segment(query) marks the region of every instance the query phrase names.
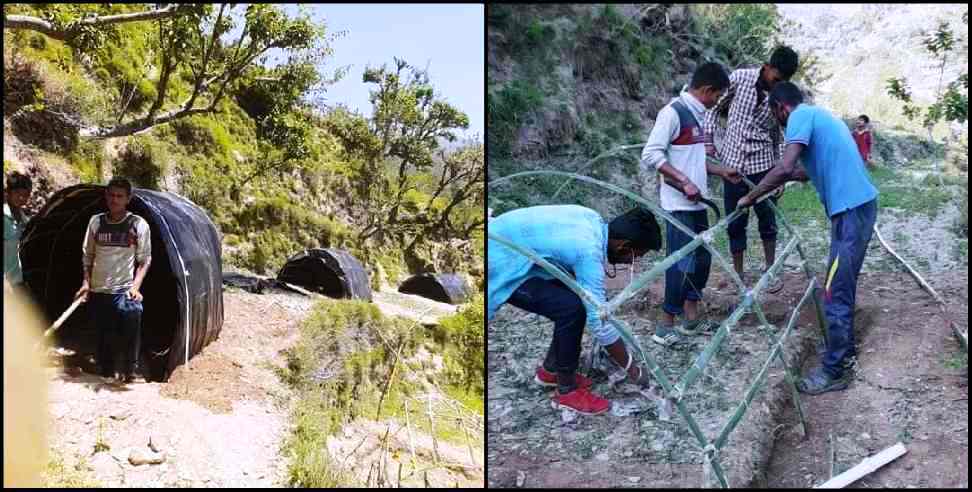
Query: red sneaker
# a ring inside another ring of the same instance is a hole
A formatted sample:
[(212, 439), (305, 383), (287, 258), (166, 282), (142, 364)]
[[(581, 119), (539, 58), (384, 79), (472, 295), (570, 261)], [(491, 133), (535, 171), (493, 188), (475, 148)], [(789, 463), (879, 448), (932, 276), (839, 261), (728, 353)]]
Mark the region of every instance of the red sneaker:
[[(535, 381), (542, 386), (549, 387), (557, 387), (557, 379), (556, 374), (545, 370), (542, 366), (541, 366), (536, 369)], [(575, 382), (579, 388), (590, 388), (593, 384), (592, 380), (578, 373), (575, 373)]]
[(557, 390), (553, 397), (553, 401), (558, 408), (568, 408), (584, 415), (597, 415), (606, 412), (610, 407), (610, 401), (591, 393), (589, 389), (585, 388), (578, 388), (571, 392), (563, 396)]

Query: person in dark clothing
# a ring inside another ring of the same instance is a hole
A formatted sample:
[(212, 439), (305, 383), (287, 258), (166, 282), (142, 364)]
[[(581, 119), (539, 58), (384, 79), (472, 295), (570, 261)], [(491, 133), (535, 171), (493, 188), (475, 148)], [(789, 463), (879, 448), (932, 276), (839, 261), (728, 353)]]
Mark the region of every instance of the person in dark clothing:
[[(791, 80), (799, 65), (798, 54), (788, 46), (779, 46), (772, 53), (768, 62), (759, 66), (735, 69), (730, 75), (730, 84), (726, 93), (706, 116), (704, 128), (707, 154), (721, 159), (723, 165), (736, 170), (757, 185), (780, 158), (783, 147), (782, 131), (770, 111), (767, 101), (767, 94), (778, 82)], [(775, 216), (769, 204), (762, 202), (754, 207), (758, 222), (759, 235), (762, 241), (765, 261), (764, 272), (775, 262), (777, 228)], [(731, 222), (728, 227), (729, 245), (736, 273), (745, 279), (744, 258), (747, 242), (746, 231), (750, 215), (746, 213)], [(723, 178), (724, 202), (727, 213), (736, 208), (738, 199), (749, 191), (748, 184)], [(720, 150), (716, 148), (714, 142), (720, 113), (728, 111), (728, 122)], [(774, 293), (780, 291), (783, 286), (780, 276), (770, 280), (767, 292)], [(780, 187), (771, 199), (775, 205), (783, 191)]]

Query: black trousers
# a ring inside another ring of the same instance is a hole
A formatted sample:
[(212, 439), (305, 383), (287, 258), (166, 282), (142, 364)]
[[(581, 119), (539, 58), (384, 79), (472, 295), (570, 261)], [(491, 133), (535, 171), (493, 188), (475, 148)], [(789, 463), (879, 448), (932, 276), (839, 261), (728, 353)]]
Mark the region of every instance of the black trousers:
[(586, 310), (579, 296), (558, 280), (546, 280), (538, 278), (532, 278), (521, 285), (509, 298), (508, 303), (519, 308), (544, 317), (554, 322), (554, 335), (544, 363), (544, 369), (557, 374), (559, 391), (563, 394), (575, 390), (575, 374), (579, 365), (583, 330), (586, 323)]

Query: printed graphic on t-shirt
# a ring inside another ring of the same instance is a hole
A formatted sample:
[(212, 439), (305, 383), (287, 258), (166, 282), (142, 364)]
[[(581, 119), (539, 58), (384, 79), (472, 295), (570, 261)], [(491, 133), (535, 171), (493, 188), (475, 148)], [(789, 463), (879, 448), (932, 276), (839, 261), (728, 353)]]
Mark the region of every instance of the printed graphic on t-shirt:
[(137, 245), (138, 235), (133, 221), (127, 221), (123, 224), (105, 224), (100, 227), (96, 236), (96, 241), (99, 246), (114, 247), (134, 247)]

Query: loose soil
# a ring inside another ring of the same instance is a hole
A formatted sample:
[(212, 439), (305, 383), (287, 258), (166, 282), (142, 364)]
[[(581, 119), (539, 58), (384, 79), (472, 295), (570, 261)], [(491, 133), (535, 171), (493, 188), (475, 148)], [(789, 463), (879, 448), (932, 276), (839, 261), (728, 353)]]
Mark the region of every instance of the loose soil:
[[(967, 369), (949, 368), (944, 361), (962, 353), (951, 334), (945, 328), (933, 302), (905, 273), (863, 273), (860, 282), (855, 329), (860, 353), (858, 378), (848, 390), (814, 397), (801, 394), (809, 435), (803, 440), (789, 385), (785, 383), (779, 361), (772, 362), (764, 389), (760, 390), (720, 457), (731, 486), (802, 487), (823, 482), (828, 433), (838, 430), (838, 472), (908, 436), (923, 436), (927, 440), (906, 441), (910, 453), (880, 473), (904, 473), (899, 481), (858, 482), (857, 485), (961, 486), (967, 484)], [(549, 406), (550, 392), (532, 383), (535, 366), (541, 362), (552, 336), (552, 322), (506, 305), (488, 327), (489, 390), (487, 461), (490, 467), (489, 487), (696, 487), (714, 483), (705, 477), (701, 450), (688, 427), (676, 411), (670, 423), (659, 419), (653, 406), (635, 415), (576, 416), (573, 422)], [(761, 328), (754, 315), (743, 318), (740, 328), (733, 330), (710, 365), (683, 399), (707, 439), (715, 439), (767, 357), (770, 341), (776, 337), (806, 287), (806, 276), (792, 267), (784, 273), (785, 287), (781, 293), (763, 296), (763, 309), (774, 328)], [(649, 341), (664, 286), (659, 279), (640, 297), (630, 301), (619, 312), (671, 380), (682, 375), (711, 339), (711, 334), (695, 336), (686, 351), (671, 351)], [(796, 330), (785, 343), (785, 356), (791, 366), (804, 372), (820, 360), (815, 348), (821, 336), (811, 301), (801, 309)], [(706, 292), (707, 315), (721, 322), (727, 305), (737, 299), (722, 273), (714, 270)], [(966, 273), (941, 277), (935, 286), (956, 303), (955, 320), (967, 327)], [(610, 388), (603, 374), (595, 373), (595, 392), (625, 406), (638, 398)], [(607, 281), (609, 299), (628, 283), (628, 272), (620, 268), (616, 279)], [(867, 448), (849, 445), (867, 432)], [(926, 466), (922, 478), (915, 478), (915, 466)], [(883, 405), (873, 392), (889, 392)], [(586, 361), (590, 339), (585, 335), (583, 361)], [(943, 447), (931, 452), (931, 441)]]
[[(896, 488), (915, 487), (968, 488), (968, 366), (960, 367), (955, 362), (964, 353), (946, 325), (934, 301), (905, 273), (863, 275), (857, 303), (872, 314), (866, 326), (857, 325), (858, 363), (855, 380), (847, 390), (803, 398), (810, 430), (809, 439), (803, 440), (793, 431), (795, 423), (793, 412), (785, 412), (783, 418), (784, 431), (779, 434), (763, 485), (770, 487), (800, 487), (818, 485), (830, 477), (829, 438), (831, 433), (836, 443), (836, 473), (840, 473), (899, 441), (906, 446), (908, 454), (853, 484), (854, 488)], [(924, 277), (946, 300), (956, 323), (967, 328), (968, 284), (967, 270)], [(817, 361), (811, 356), (806, 366)]]
[[(280, 383), (270, 367), (283, 364), (280, 352), (296, 340), (298, 324), (312, 304), (310, 300), (280, 292), (264, 296), (235, 292), (224, 292), (224, 325), (218, 339), (173, 373), (169, 383), (106, 384), (102, 378), (88, 373), (51, 369), (51, 446), (58, 449), (68, 463), (85, 457), (94, 478), (106, 486), (141, 487), (236, 487), (273, 486), (281, 484), (286, 465), (278, 450), (288, 430), (287, 388)], [(166, 463), (134, 467), (127, 461), (130, 448), (147, 450), (150, 439), (165, 442)], [(95, 453), (98, 442), (109, 448)]]

